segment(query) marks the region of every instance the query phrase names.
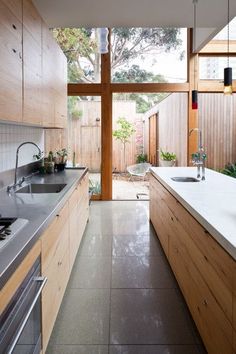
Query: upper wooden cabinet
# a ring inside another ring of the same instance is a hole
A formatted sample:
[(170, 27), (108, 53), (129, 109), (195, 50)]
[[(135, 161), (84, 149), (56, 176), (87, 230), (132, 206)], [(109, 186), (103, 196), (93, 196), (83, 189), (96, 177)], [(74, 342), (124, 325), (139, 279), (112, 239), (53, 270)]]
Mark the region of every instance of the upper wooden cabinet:
[[(22, 24), (19, 20), (22, 12), (21, 1), (14, 1), (15, 4), (14, 9), (14, 13), (10, 11), (10, 5), (6, 7), (5, 1), (0, 0), (0, 119), (7, 121), (14, 121), (18, 122), (22, 121)], [(13, 5), (13, 1), (9, 3)]]
[(18, 21), (22, 22), (22, 0), (1, 0), (0, 2), (1, 2), (6, 5), (13, 14), (18, 20)]
[(42, 23), (42, 83), (43, 87), (42, 94), (43, 126), (46, 127), (52, 127), (63, 128), (66, 126), (67, 116), (67, 63), (65, 55), (58, 46), (53, 37), (52, 34), (48, 29), (45, 23)]
[(31, 0), (0, 0), (0, 120), (9, 121), (7, 120), (46, 127), (64, 128), (66, 126), (67, 114), (67, 65), (65, 56), (53, 38), (52, 34), (39, 15)]

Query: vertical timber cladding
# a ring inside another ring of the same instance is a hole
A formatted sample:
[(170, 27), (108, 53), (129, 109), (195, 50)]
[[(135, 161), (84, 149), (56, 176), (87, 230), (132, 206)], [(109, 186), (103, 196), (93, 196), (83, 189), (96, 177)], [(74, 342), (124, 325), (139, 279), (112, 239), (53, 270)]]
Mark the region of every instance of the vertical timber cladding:
[[(102, 116), (102, 152), (101, 175), (101, 183), (102, 187), (101, 198), (103, 200), (112, 200), (112, 94), (123, 92), (131, 93), (135, 92), (144, 93), (173, 92), (189, 92), (189, 83), (118, 83), (111, 83), (111, 66), (110, 47), (109, 52), (101, 55), (101, 84), (79, 84), (68, 84), (68, 95), (76, 96), (79, 95), (101, 95), (102, 103), (101, 102)], [(190, 36), (188, 33), (188, 41), (190, 41)], [(188, 45), (188, 55), (190, 46)], [(188, 139), (187, 135), (186, 139)]]

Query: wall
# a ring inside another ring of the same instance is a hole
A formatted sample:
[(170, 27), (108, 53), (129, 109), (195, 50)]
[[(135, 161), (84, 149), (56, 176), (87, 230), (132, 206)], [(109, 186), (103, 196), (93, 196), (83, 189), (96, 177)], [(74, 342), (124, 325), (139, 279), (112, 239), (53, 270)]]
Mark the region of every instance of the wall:
[(198, 118), (199, 122), (199, 126), (202, 130), (203, 134), (203, 145), (205, 148), (207, 155), (206, 166), (215, 169), (221, 169), (228, 163), (236, 163), (236, 95), (226, 96), (220, 93), (205, 93), (203, 94), (199, 94), (199, 113)]
[(149, 119), (153, 114), (158, 113), (159, 118), (158, 122), (159, 140), (159, 149), (176, 153), (177, 157), (177, 166), (187, 166), (187, 129), (188, 95), (185, 93), (172, 93), (145, 114), (145, 151), (148, 155), (149, 151)]
[[(6, 124), (0, 123), (0, 172), (6, 171), (15, 167), (16, 151), (18, 146), (23, 142), (27, 141), (31, 141), (39, 145), (39, 147), (44, 151), (44, 132), (42, 128), (38, 128), (25, 126), (19, 126), (11, 124)], [(27, 164), (35, 160), (33, 159), (33, 155), (37, 152), (37, 148), (29, 144), (22, 147), (19, 154), (19, 166)]]

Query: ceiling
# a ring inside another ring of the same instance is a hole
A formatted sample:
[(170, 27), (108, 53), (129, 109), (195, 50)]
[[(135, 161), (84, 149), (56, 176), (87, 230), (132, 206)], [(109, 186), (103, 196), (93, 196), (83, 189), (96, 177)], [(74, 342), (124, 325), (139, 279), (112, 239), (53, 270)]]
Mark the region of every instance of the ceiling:
[[(193, 27), (193, 5), (192, 0), (94, 0), (33, 0), (39, 12), (49, 27)], [(199, 49), (217, 33), (221, 29), (227, 24), (227, 0), (198, 0), (197, 7), (197, 26), (198, 28), (196, 42), (196, 50)], [(236, 17), (236, 0), (230, 0), (230, 18)]]

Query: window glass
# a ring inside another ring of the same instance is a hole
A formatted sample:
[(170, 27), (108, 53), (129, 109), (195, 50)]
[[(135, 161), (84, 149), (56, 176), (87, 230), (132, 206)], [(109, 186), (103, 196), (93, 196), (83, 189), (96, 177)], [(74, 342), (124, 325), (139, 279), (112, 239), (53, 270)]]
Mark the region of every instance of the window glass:
[(101, 81), (101, 76), (100, 72), (101, 68), (101, 55), (98, 51), (98, 28), (56, 28), (52, 30), (54, 36), (67, 58), (68, 64), (68, 82), (73, 83), (97, 83)]
[(171, 82), (187, 82), (187, 29), (173, 28), (113, 28), (111, 35), (111, 58), (112, 82), (138, 82), (142, 83)]
[[(223, 80), (224, 74), (224, 68), (228, 66), (228, 58), (226, 57), (207, 57), (203, 56), (205, 57), (199, 57), (199, 73), (200, 79), (202, 79)], [(233, 71), (233, 77), (236, 77), (236, 57), (230, 57), (229, 60), (229, 66), (232, 67)]]

